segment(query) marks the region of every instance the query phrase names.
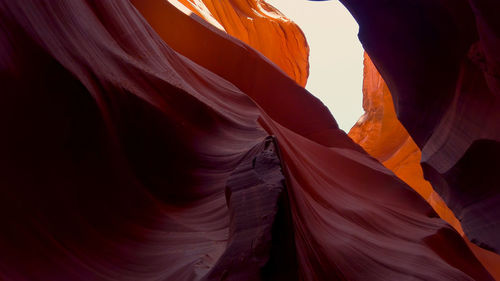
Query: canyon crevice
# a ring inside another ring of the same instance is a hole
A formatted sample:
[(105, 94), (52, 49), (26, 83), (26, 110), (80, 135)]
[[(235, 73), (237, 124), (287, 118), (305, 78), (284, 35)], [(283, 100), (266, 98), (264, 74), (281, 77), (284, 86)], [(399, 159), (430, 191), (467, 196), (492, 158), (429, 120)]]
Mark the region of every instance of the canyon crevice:
[[(498, 186), (495, 175), (499, 168), (499, 21), (495, 17), (500, 5), (492, 1), (386, 1), (342, 0), (360, 25), (360, 39), (365, 48), (364, 115), (348, 134), (339, 129), (333, 116), (320, 101), (303, 88), (308, 77), (308, 46), (301, 29), (272, 7), (259, 0), (194, 1), (135, 0), (14, 1), (0, 0), (0, 52), (1, 84), (0, 123), (3, 130), (0, 185), (0, 280), (11, 280), (377, 280), (498, 280), (498, 238), (495, 234), (500, 224)], [(181, 5), (194, 13), (188, 15), (175, 5)]]

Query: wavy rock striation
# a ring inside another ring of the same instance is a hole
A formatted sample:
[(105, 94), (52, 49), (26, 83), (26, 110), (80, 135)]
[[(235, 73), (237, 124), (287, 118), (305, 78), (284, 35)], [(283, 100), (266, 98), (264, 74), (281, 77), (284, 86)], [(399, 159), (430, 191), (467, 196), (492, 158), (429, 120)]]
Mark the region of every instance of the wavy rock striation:
[(189, 17), (167, 2), (159, 0), (129, 1), (2, 1), (0, 5), (0, 77), (3, 101), (0, 105), (0, 123), (6, 136), (1, 139), (0, 214), (3, 230), (0, 234), (0, 279), (9, 280), (288, 280), (292, 277), (301, 280), (493, 280), (467, 247), (461, 236), (439, 217), (418, 194), (365, 152), (338, 128), (334, 119), (320, 102), (254, 49), (195, 17)]

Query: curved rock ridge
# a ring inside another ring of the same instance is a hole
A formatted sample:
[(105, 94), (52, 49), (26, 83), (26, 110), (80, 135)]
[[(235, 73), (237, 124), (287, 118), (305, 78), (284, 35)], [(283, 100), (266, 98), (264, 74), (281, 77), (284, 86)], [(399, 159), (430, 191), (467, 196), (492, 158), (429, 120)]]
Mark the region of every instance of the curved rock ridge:
[[(194, 17), (189, 17), (182, 13), (168, 2), (160, 0), (148, 0), (144, 1), (134, 0), (130, 2), (145, 16), (149, 23), (163, 40), (171, 47), (194, 62), (202, 66), (234, 84), (237, 88), (248, 95), (274, 119), (293, 131), (325, 146), (349, 145), (352, 149), (362, 150), (359, 146), (351, 142), (347, 145), (336, 136), (347, 136), (344, 132), (338, 129), (338, 125), (327, 108), (317, 99), (280, 71), (261, 54), (254, 49), (214, 27), (206, 24), (204, 20)], [(301, 112), (300, 118), (293, 118), (288, 112)], [(179, 28), (181, 22), (183, 29)], [(281, 108), (287, 108), (287, 112)], [(164, 16), (168, 14), (168, 19)]]
[(460, 235), (444, 222), (420, 196), (343, 134), (323, 105), (262, 55), (240, 41), (181, 12), (163, 0), (134, 1), (136, 8), (127, 0), (105, 1), (16, 1), (0, 0), (0, 80), (2, 84), (1, 123), (5, 137), (1, 138), (0, 215), (3, 230), (0, 234), (0, 280), (294, 280), (494, 280), (469, 250)]
[(473, 252), (488, 270), (496, 279), (500, 281), (500, 256), (471, 244), (465, 236), (460, 223), (453, 213), (444, 202), (442, 198), (435, 192), (430, 184), (424, 178), (422, 169), (420, 165), (421, 153), (419, 149), (397, 118), (391, 94), (386, 84), (368, 55), (364, 53), (363, 103), (365, 113), (350, 131), (349, 136), (367, 152), (378, 160), (386, 167), (392, 171), (422, 196), (442, 218), (455, 228), (464, 238)]
[(499, 146), (500, 136), (500, 37), (499, 22), (497, 16), (500, 12), (500, 2), (491, 0), (429, 1), (382, 1), (356, 0), (341, 0), (360, 24), (360, 40), (387, 84), (393, 98), (398, 118), (422, 152), (422, 165), (425, 176), (460, 221), (465, 233), (475, 244), (500, 254), (500, 186), (495, 177), (500, 168)]
[(305, 36), (298, 26), (287, 18), (271, 5), (261, 0), (170, 0), (170, 2), (176, 1), (189, 9), (212, 24), (219, 27), (229, 34), (241, 40), (251, 46), (272, 61), (300, 85), (305, 87), (309, 73), (309, 64), (308, 60), (309, 52), (309, 48)]

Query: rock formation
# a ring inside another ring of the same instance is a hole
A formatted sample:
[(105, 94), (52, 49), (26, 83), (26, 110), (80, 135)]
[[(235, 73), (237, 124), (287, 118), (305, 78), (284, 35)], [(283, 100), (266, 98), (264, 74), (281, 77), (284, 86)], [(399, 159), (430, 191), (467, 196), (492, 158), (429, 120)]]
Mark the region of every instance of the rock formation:
[[(2, 91), (0, 118), (4, 134), (1, 139), (0, 214), (3, 230), (0, 234), (0, 280), (410, 280), (493, 280), (459, 234), (436, 214), (421, 196), (351, 140), (338, 126), (326, 107), (298, 84), (302, 78), (290, 77), (278, 57), (269, 59), (250, 46), (195, 16), (188, 16), (165, 0), (67, 1), (16, 1), (0, 0), (0, 59)], [(482, 143), (443, 176), (452, 185), (484, 150)], [(231, 1), (223, 9), (253, 5), (261, 1)], [(263, 26), (274, 26), (271, 16)]]
[(379, 1), (345, 0), (343, 2), (360, 24), (360, 40), (386, 82), (392, 94), (398, 118), (422, 152), (422, 165), (425, 176), (460, 221), (466, 235), (476, 244), (486, 249), (499, 253), (500, 241), (498, 234), (500, 230), (500, 188), (495, 179), (496, 171), (500, 170), (499, 142), (500, 138), (499, 68), (500, 62), (500, 28), (498, 19), (493, 16), (500, 12), (500, 3), (491, 0), (477, 1), (414, 1), (410, 4), (400, 1), (385, 1), (382, 6)]
[(470, 248), (495, 278), (500, 281), (500, 256), (472, 244), (464, 234), (461, 224), (439, 195), (433, 189), (429, 182), (424, 179), (422, 169), (420, 165), (421, 152), (397, 118), (393, 103), (391, 94), (386, 84), (368, 55), (365, 52), (364, 61), (363, 106), (366, 112), (348, 134), (354, 141), (362, 146), (364, 150), (382, 163), (421, 195), (445, 221), (451, 225), (463, 236)]
[(296, 24), (289, 20), (276, 9), (264, 1), (246, 0), (221, 0), (217, 1), (209, 0), (169, 0), (173, 3), (177, 2), (189, 9), (197, 15), (221, 28), (228, 34), (237, 38), (251, 46), (272, 61), (301, 86), (305, 86), (309, 71), (309, 66), (308, 62), (309, 50), (306, 40), (302, 32)]

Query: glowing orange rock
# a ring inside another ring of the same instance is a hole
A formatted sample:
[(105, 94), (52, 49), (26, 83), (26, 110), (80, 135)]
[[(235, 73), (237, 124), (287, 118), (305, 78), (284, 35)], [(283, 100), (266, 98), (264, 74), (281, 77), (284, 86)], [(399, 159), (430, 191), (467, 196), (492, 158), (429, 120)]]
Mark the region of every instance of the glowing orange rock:
[[(293, 131), (309, 138), (324, 145), (333, 146), (339, 143), (337, 136), (345, 136), (344, 132), (338, 129), (338, 125), (326, 107), (316, 98), (282, 72), (281, 72), (260, 53), (223, 32), (199, 18), (186, 16), (170, 3), (162, 0), (132, 0), (133, 5), (146, 17), (148, 22), (169, 46), (189, 59), (229, 81), (256, 101), (272, 118)], [(295, 118), (281, 109), (286, 108), (291, 112), (301, 112), (301, 118)], [(361, 150), (356, 144), (350, 144), (353, 149)], [(286, 98), (282, 98), (282, 93), (286, 93)]]
[[(429, 205), (391, 172), (363, 151), (337, 127), (333, 118), (321, 103), (251, 47), (179, 12), (163, 0), (135, 1), (149, 22), (127, 0), (105, 1), (0, 1), (0, 64), (3, 90), (0, 114), (5, 137), (0, 139), (1, 156), (0, 237), (0, 279), (21, 281), (32, 280), (175, 280), (345, 280), (398, 281), (410, 278), (425, 280), (493, 280), (457, 233), (434, 213)], [(292, 220), (278, 224), (272, 219), (280, 213)], [(290, 244), (284, 243), (283, 234), (294, 236)], [(285, 187), (289, 196), (280, 203)]]
[(497, 16), (500, 12), (500, 2), (491, 0), (451, 1), (414, 1), (409, 5), (397, 0), (341, 0), (360, 25), (359, 39), (384, 78), (392, 94), (398, 118), (422, 152), (421, 166), (425, 177), (460, 221), (463, 229), (472, 242), (481, 247), (500, 254), (500, 191), (498, 183), (498, 172), (500, 168), (500, 53), (500, 27)]
[(280, 67), (286, 73), (300, 85), (305, 87), (309, 72), (309, 64), (308, 62), (309, 50), (306, 39), (303, 33), (296, 24), (289, 20), (276, 9), (264, 1), (244, 0), (205, 0), (201, 1), (189, 0), (178, 0), (180, 2), (199, 16), (213, 23), (213, 19), (222, 26), (227, 33), (239, 39), (253, 47)]
[(496, 254), (483, 249), (472, 243), (465, 236), (460, 223), (439, 195), (433, 189), (429, 182), (424, 179), (422, 169), (420, 165), (421, 151), (397, 118), (391, 94), (387, 85), (368, 55), (364, 53), (363, 106), (365, 113), (350, 131), (349, 136), (386, 167), (392, 171), (422, 196), (433, 207), (436, 212), (462, 235), (471, 249), (479, 259), (496, 279), (500, 281), (500, 257)]
[(364, 57), (363, 106), (365, 113), (350, 131), (349, 135), (353, 140), (364, 148), (367, 152), (378, 160), (414, 189), (432, 205), (439, 215), (453, 226), (462, 234), (463, 234), (460, 224), (438, 195), (433, 190), (431, 185), (424, 179), (422, 170), (420, 166), (421, 152), (397, 118), (394, 107), (391, 94), (386, 84), (367, 54), (365, 52)]

